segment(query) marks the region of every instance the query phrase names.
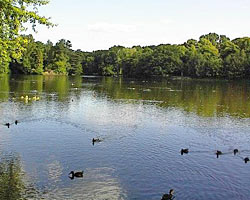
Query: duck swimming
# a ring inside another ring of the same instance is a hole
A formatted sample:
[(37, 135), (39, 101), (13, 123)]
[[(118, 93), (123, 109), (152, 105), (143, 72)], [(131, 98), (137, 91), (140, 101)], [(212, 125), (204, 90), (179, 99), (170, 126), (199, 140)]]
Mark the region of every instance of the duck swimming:
[(237, 150), (239, 149), (234, 149), (233, 152), (235, 156), (239, 151)]
[(217, 149), (216, 154), (218, 159), (219, 155), (222, 155), (222, 152), (218, 150)]
[(69, 178), (74, 179), (74, 177), (81, 178), (79, 177), (83, 177), (83, 171), (76, 172), (72, 171), (69, 173)]
[(9, 128), (10, 127), (10, 123), (5, 123), (7, 124), (3, 124)]
[(189, 150), (190, 149), (181, 149), (181, 155), (186, 154), (188, 154)]
[(174, 190), (172, 189), (170, 189), (169, 194), (165, 194), (163, 195), (161, 200), (172, 200), (174, 196), (173, 197)]
[(92, 141), (93, 146), (95, 142), (101, 142), (102, 140), (98, 138), (93, 138)]
[(247, 157), (245, 158), (244, 159), (244, 160), (246, 164), (249, 160), (249, 158)]

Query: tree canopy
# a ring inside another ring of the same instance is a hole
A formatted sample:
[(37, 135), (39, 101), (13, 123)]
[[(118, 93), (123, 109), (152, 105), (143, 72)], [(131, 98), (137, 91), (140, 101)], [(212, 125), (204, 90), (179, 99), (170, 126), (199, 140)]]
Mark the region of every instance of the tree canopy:
[(24, 23), (32, 23), (32, 28), (34, 31), (37, 23), (42, 24), (48, 26), (53, 26), (53, 25), (48, 18), (40, 16), (38, 13), (38, 7), (44, 5), (48, 4), (50, 2), (47, 0), (0, 0), (0, 73), (9, 73), (9, 64), (11, 60), (21, 58), (22, 54), (26, 48), (28, 40), (19, 33), (26, 30)]
[(11, 61), (11, 71), (15, 73), (36, 74), (48, 73), (59, 74), (82, 74), (108, 76), (141, 77), (162, 76), (186, 76), (202, 78), (207, 77), (235, 78), (244, 77), (248, 78), (250, 71), (250, 38), (246, 37), (232, 40), (223, 35), (218, 35), (214, 33), (201, 36), (198, 40), (191, 39), (183, 44), (179, 45), (162, 44), (157, 46), (145, 46), (147, 47), (136, 46), (129, 48), (121, 46), (114, 46), (107, 50), (101, 50), (90, 52), (84, 52), (80, 50), (73, 51), (70, 40), (62, 39), (55, 44), (49, 41), (45, 44), (35, 41), (32, 35), (27, 36), (23, 36), (28, 42), (23, 54), (19, 59), (15, 59)]

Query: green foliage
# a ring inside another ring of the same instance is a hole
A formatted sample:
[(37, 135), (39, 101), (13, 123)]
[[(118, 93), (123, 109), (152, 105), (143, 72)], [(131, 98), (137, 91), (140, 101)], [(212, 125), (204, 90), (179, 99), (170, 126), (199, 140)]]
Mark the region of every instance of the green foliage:
[(16, 62), (16, 66), (15, 64), (12, 64), (12, 70), (17, 70), (15, 71), (21, 72), (25, 74), (42, 74), (43, 70), (43, 44), (40, 42), (34, 42), (34, 40), (32, 36), (30, 35), (26, 37), (28, 44), (21, 58), (15, 60)]
[(70, 55), (70, 61), (69, 59), (70, 65), (70, 69), (68, 69), (68, 73), (71, 75), (74, 74), (72, 75), (77, 75), (82, 74), (83, 70), (82, 66), (83, 54), (80, 50), (78, 50), (75, 52), (72, 51)]
[[(0, 69), (0, 73), (8, 73), (9, 70), (8, 65), (11, 60), (11, 71), (14, 73), (37, 74), (50, 73), (54, 74), (73, 75), (86, 74), (90, 75), (113, 76), (136, 77), (171, 76), (210, 77), (232, 78), (247, 77), (250, 75), (250, 38), (246, 37), (242, 38), (238, 38), (232, 41), (224, 35), (218, 35), (214, 33), (201, 36), (199, 40), (190, 39), (186, 43), (179, 45), (162, 44), (157, 46), (149, 46), (143, 47), (139, 46), (135, 46), (131, 48), (127, 48), (120, 46), (116, 46), (112, 47), (108, 50), (102, 50), (90, 52), (82, 52), (80, 49), (75, 51), (71, 49), (72, 46), (70, 40), (61, 39), (54, 45), (49, 41), (45, 44), (35, 41), (31, 35), (27, 36), (22, 36), (24, 44), (24, 48), (21, 56), (11, 57), (6, 56), (6, 62), (2, 62)], [(4, 58), (6, 51), (2, 50), (0, 53)]]
[(62, 53), (56, 54), (54, 61), (53, 59), (52, 68), (52, 70), (56, 72), (58, 74), (67, 74), (67, 68), (71, 67), (70, 66), (69, 64), (69, 60), (68, 56), (61, 52)]
[(70, 63), (69, 62), (69, 53), (70, 49), (69, 49), (71, 46), (71, 41), (62, 39), (50, 50), (53, 51), (53, 59), (51, 63), (49, 65), (51, 70), (56, 73), (58, 74), (62, 74), (66, 75), (71, 67)]
[(9, 71), (8, 67), (11, 60), (14, 59), (19, 59), (24, 51), (27, 43), (27, 39), (21, 36), (19, 32), (25, 30), (23, 24), (28, 22), (32, 24), (32, 27), (35, 31), (35, 27), (37, 23), (42, 24), (48, 26), (53, 26), (49, 19), (44, 17), (39, 16), (37, 10), (38, 6), (45, 5), (50, 1), (44, 0), (1, 0), (0, 3), (0, 63), (0, 73), (8, 73)]

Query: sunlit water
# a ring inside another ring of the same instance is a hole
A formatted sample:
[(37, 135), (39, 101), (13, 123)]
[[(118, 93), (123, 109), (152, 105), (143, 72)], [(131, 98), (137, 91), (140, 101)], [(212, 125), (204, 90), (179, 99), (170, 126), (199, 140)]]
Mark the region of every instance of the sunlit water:
[[(67, 199), (71, 200), (90, 199), (102, 200), (107, 199), (117, 199), (160, 200), (163, 194), (168, 192), (172, 187), (175, 191), (175, 199), (182, 200), (190, 199), (194, 200), (207, 199), (221, 200), (228, 199), (250, 199), (250, 162), (246, 164), (242, 159), (250, 155), (250, 83), (246, 81), (195, 81), (187, 80), (183, 81), (165, 80), (132, 80), (113, 78), (89, 77), (41, 76), (0, 76), (0, 199)], [(68, 174), (72, 171), (84, 171), (84, 178), (69, 179)], [(102, 142), (92, 145), (92, 137), (102, 138)], [(190, 152), (184, 155), (180, 155), (181, 148), (189, 148)], [(216, 158), (215, 151), (220, 149), (224, 154)], [(233, 148), (239, 148), (239, 154), (233, 155)], [(10, 129), (3, 124), (11, 122)], [(17, 125), (13, 124), (16, 120), (20, 121)], [(36, 96), (39, 100), (32, 98)]]

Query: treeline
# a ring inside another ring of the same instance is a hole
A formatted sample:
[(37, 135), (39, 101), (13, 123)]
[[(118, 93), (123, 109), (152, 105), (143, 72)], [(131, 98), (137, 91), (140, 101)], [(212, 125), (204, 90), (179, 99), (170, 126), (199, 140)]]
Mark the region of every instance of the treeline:
[(139, 46), (135, 46), (131, 48), (127, 48), (120, 46), (116, 46), (112, 47), (108, 50), (102, 50), (90, 52), (84, 52), (80, 50), (75, 51), (71, 49), (71, 41), (62, 39), (55, 44), (49, 41), (45, 44), (35, 41), (31, 35), (25, 36), (28, 41), (26, 48), (21, 58), (17, 59), (12, 59), (10, 63), (10, 69), (13, 73), (36, 74), (48, 73), (61, 74), (80, 74), (110, 76), (139, 77), (164, 76), (174, 76), (205, 77), (216, 77), (229, 78), (248, 77), (250, 74), (250, 37), (239, 38), (232, 40), (225, 36), (212, 33), (206, 35), (202, 35), (198, 40), (191, 39), (183, 44), (179, 45), (162, 44), (157, 46), (149, 46), (143, 47)]

